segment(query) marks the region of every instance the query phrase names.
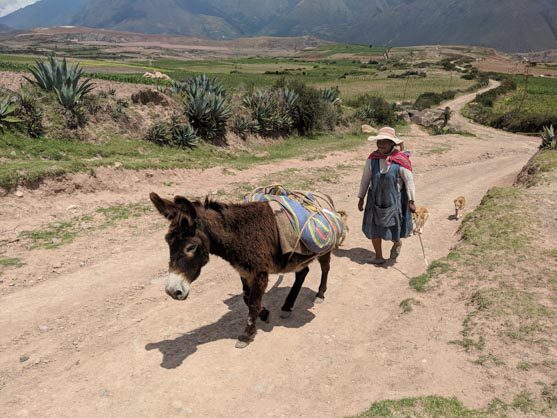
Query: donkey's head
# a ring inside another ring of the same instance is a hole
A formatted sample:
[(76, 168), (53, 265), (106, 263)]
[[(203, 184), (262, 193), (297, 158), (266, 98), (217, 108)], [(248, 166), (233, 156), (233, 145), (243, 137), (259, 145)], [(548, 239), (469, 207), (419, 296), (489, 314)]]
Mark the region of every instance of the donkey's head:
[(205, 232), (195, 204), (184, 197), (176, 196), (173, 201), (162, 198), (155, 193), (150, 193), (150, 199), (159, 212), (170, 221), (170, 227), (165, 237), (170, 250), (169, 275), (166, 282), (165, 289), (168, 295), (177, 300), (185, 300), (188, 296), (190, 289), (190, 284), (198, 278), (202, 267), (209, 262), (209, 240)]

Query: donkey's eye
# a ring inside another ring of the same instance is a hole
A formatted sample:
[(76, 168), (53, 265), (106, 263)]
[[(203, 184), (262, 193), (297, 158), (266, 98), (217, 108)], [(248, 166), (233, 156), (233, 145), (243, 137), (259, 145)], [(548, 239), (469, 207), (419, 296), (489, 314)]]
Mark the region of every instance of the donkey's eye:
[(191, 245), (186, 246), (185, 251), (187, 253), (193, 253), (197, 250), (198, 246), (199, 245), (193, 244), (189, 244)]

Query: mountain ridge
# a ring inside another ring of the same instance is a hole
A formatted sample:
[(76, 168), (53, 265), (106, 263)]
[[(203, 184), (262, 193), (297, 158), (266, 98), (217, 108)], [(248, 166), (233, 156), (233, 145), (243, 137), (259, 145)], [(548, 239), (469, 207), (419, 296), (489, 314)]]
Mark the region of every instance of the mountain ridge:
[(160, 0), (155, 3), (150, 0), (42, 0), (0, 19), (0, 23), (18, 29), (70, 25), (154, 34), (168, 34), (200, 36), (216, 39), (226, 39), (249, 36), (290, 36), (311, 35), (336, 42), (401, 46), (441, 44), (463, 44), (491, 47), (510, 52), (526, 52), (557, 48), (557, 8), (554, 0), (500, 0), (488, 2), (481, 0), (372, 0)]

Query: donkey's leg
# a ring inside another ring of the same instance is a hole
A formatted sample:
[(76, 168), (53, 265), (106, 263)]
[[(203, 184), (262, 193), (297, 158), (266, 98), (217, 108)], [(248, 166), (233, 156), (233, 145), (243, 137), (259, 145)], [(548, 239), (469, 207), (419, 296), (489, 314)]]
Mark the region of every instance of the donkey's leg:
[(247, 307), (248, 305), (249, 307), (249, 300), (250, 288), (248, 284), (248, 279), (243, 277), (241, 277), (242, 284), (243, 290), (243, 299)]
[(322, 271), (320, 286), (315, 298), (314, 303), (319, 304), (323, 303), (325, 296), (324, 296), (327, 289), (327, 283), (330, 266), (331, 253), (330, 252), (318, 258), (318, 260), (321, 266), (321, 273)]
[[(249, 307), (249, 303), (250, 287), (248, 283), (248, 279), (243, 277), (241, 277), (242, 284), (243, 288), (243, 299), (246, 305)], [(265, 322), (269, 322), (270, 314), (270, 312), (264, 307), (263, 306), (259, 314), (259, 318)]]
[(309, 267), (307, 266), (295, 274), (295, 282), (290, 291), (281, 309), (280, 318), (287, 318), (291, 316), (291, 311), (297, 298), (306, 277), (309, 271)]
[(239, 340), (236, 345), (237, 348), (242, 348), (246, 347), (256, 334), (256, 321), (262, 310), (261, 302), (268, 283), (268, 272), (263, 273), (257, 273), (253, 281), (250, 291), (248, 302), (249, 311), (247, 324), (242, 335), (239, 336)]

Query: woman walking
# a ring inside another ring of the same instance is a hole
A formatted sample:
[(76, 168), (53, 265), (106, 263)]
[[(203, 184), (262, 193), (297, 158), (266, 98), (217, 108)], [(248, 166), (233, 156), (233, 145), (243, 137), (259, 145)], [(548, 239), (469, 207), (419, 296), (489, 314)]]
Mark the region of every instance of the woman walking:
[(382, 250), (382, 240), (392, 241), (393, 245), (390, 252), (390, 258), (394, 260), (400, 253), (402, 243), (401, 239), (410, 236), (412, 229), (412, 218), (411, 213), (415, 212), (415, 188), (412, 171), (412, 166), (407, 154), (395, 149), (396, 145), (400, 145), (404, 142), (397, 137), (394, 129), (389, 127), (380, 128), (377, 136), (368, 138), (369, 141), (376, 141), (377, 148), (366, 160), (360, 185), (358, 207), (360, 211), (364, 211), (364, 199), (367, 193), (362, 229), (366, 237), (372, 240), (375, 253), (375, 258), (371, 260), (372, 264), (380, 265), (386, 262)]

